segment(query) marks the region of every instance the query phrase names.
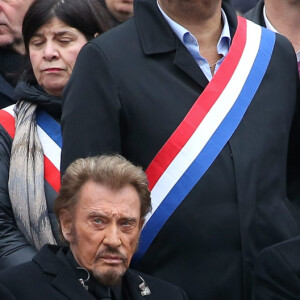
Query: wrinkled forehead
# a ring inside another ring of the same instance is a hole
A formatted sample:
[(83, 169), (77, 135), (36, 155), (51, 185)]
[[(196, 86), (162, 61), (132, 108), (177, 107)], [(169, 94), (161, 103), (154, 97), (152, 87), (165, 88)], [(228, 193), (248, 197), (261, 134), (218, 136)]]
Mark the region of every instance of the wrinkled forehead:
[(136, 217), (140, 217), (141, 209), (141, 204), (139, 196), (136, 190), (133, 186), (128, 184), (121, 188), (117, 189), (112, 189), (109, 187), (90, 181), (85, 184), (81, 189), (80, 193), (77, 200), (77, 205), (76, 211), (81, 210), (84, 214), (99, 213), (104, 213), (111, 216), (114, 215), (124, 215)]
[(0, 0), (0, 5), (5, 5), (14, 8), (21, 8), (27, 10), (28, 8), (35, 0)]

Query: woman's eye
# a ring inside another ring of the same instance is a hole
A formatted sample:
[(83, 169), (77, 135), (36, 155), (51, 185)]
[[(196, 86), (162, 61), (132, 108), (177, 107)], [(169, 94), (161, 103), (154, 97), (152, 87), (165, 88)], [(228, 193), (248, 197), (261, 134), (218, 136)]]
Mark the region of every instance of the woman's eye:
[(62, 38), (64, 39), (60, 39), (59, 42), (63, 44), (67, 44), (67, 43), (71, 42), (71, 39), (67, 38)]
[(37, 40), (30, 43), (32, 44), (32, 45), (36, 47), (41, 46), (43, 43), (43, 41)]

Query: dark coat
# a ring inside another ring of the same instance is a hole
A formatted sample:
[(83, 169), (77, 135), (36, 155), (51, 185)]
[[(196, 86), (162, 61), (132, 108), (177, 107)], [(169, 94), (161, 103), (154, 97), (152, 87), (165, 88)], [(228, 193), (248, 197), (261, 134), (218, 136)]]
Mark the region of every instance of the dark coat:
[(264, 1), (265, 0), (259, 0), (255, 7), (250, 10), (244, 14), (244, 17), (262, 26), (266, 27), (266, 26), (263, 13)]
[(233, 0), (234, 5), (236, 9), (240, 12), (244, 13), (250, 9), (255, 6), (258, 0)]
[[(37, 250), (27, 241), (25, 237), (17, 227), (10, 199), (8, 188), (9, 169), (11, 153), (12, 139), (5, 129), (2, 126), (0, 120), (0, 237), (0, 270), (31, 260), (33, 256), (37, 253)], [(50, 99), (42, 99), (42, 97), (36, 97), (36, 93), (31, 96), (30, 88), (26, 88), (28, 87), (21, 82), (16, 89), (16, 96), (21, 99), (25, 99), (28, 101), (35, 101), (39, 108), (46, 110), (50, 114), (59, 122), (61, 115), (61, 102), (54, 98), (48, 97)], [(45, 192), (49, 217), (55, 238), (59, 241), (57, 229), (57, 220), (54, 211), (54, 199), (58, 196), (56, 192), (46, 180), (45, 182)]]
[(14, 89), (21, 75), (21, 70), (24, 70), (25, 56), (18, 53), (9, 47), (0, 47), (0, 109), (15, 103)]
[(14, 98), (14, 89), (12, 85), (0, 74), (0, 109), (15, 103)]
[(255, 269), (255, 277), (254, 292), (255, 300), (299, 300), (300, 298), (300, 237), (296, 237), (296, 238), (274, 245), (263, 250), (258, 256)]
[[(205, 174), (182, 202), (158, 234), (138, 266), (141, 271), (169, 280), (183, 287), (191, 299), (251, 299), (251, 278), (256, 254), (267, 246), (299, 234), (299, 230), (286, 205), (286, 177), (288, 142), (298, 94), (298, 82), (296, 60), (292, 46), (283, 36), (276, 35), (275, 48), (265, 77), (243, 119), (233, 135)], [(62, 171), (78, 157), (118, 152), (136, 164), (146, 168), (177, 127), (209, 82), (192, 56), (164, 20), (154, 0), (135, 0), (135, 17), (95, 39), (83, 47), (63, 96), (62, 132), (63, 136)], [(233, 7), (224, 0), (223, 7), (229, 20), (231, 35), (234, 36), (237, 24), (237, 17)]]
[[(5, 300), (61, 300), (80, 300), (84, 299), (89, 300), (95, 299), (89, 292), (85, 290), (79, 282), (72, 269), (62, 262), (62, 260), (55, 255), (60, 248), (56, 246), (45, 245), (42, 249), (33, 259), (32, 261), (9, 269), (0, 273), (0, 299)], [(130, 300), (188, 300), (183, 290), (176, 286), (167, 282), (142, 273), (131, 270), (127, 270), (123, 279), (123, 285), (125, 285), (130, 295)], [(146, 296), (142, 296), (139, 286), (143, 282), (139, 276), (141, 276), (150, 290), (151, 294)]]

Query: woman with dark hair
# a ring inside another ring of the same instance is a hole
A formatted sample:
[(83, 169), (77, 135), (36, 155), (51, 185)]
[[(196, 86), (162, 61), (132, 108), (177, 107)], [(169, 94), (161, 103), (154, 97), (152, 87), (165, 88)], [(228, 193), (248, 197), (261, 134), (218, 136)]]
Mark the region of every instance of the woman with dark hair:
[(58, 244), (57, 223), (53, 211), (54, 200), (60, 187), (60, 160), (61, 140), (60, 125), (62, 92), (72, 72), (79, 51), (89, 40), (108, 29), (107, 17), (98, 0), (38, 0), (31, 5), (23, 21), (23, 37), (30, 64), (16, 90), (17, 104), (0, 111), (0, 270), (29, 260), (46, 243)]

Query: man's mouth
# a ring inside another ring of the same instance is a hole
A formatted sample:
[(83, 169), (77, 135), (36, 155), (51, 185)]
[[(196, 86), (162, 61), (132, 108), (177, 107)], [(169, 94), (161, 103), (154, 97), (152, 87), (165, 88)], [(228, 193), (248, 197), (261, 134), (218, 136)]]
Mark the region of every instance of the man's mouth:
[(103, 255), (99, 257), (100, 260), (107, 264), (114, 265), (119, 265), (124, 263), (124, 259), (121, 257), (113, 255)]

